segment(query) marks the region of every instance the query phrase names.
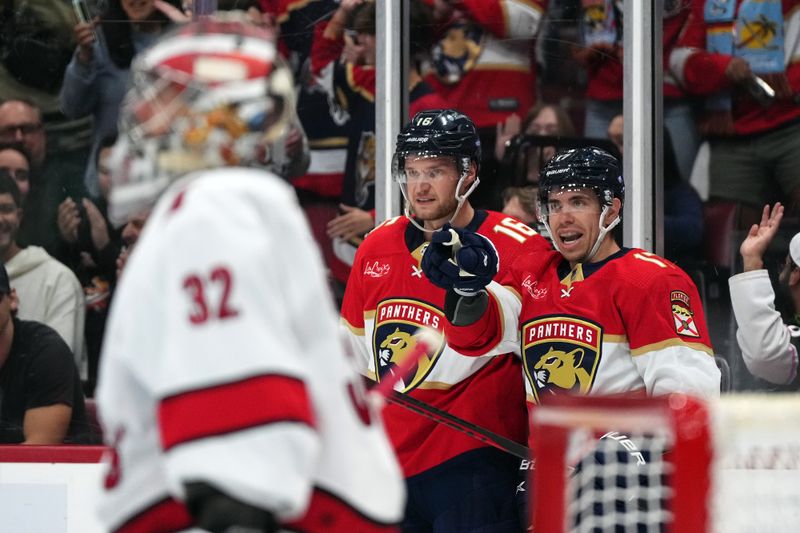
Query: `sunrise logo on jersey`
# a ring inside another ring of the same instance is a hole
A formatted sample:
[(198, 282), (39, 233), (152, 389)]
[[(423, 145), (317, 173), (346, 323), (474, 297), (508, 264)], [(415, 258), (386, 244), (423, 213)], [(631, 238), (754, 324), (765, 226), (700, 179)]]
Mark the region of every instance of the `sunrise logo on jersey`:
[(390, 265), (387, 263), (380, 264), (377, 260), (372, 263), (369, 263), (365, 266), (364, 275), (369, 277), (378, 278), (382, 277), (388, 274), (390, 270)]
[[(413, 353), (423, 326), (440, 332), (444, 319), (442, 311), (426, 303), (409, 299), (393, 299), (380, 302), (375, 311), (375, 325), (373, 337), (373, 350), (377, 381), (380, 382), (383, 376), (394, 373), (404, 360)], [(444, 338), (442, 337), (438, 345), (432, 347), (399, 382), (403, 392), (409, 392), (421, 384), (433, 368), (444, 349)]]
[(542, 395), (568, 393), (587, 394), (592, 387), (601, 356), (602, 334), (602, 327), (588, 320), (569, 316), (550, 316), (527, 322), (522, 329), (522, 349), (524, 370), (533, 392), (535, 403), (541, 402)]
[(694, 313), (691, 309), (689, 297), (685, 292), (675, 290), (670, 293), (670, 298), (671, 306), (676, 332), (681, 335), (696, 338), (700, 336), (697, 326), (693, 318)]
[(522, 282), (522, 286), (530, 295), (534, 299), (540, 299), (544, 298), (547, 294), (548, 290), (546, 286), (542, 287), (538, 287), (538, 281), (535, 280), (532, 275), (529, 274)]

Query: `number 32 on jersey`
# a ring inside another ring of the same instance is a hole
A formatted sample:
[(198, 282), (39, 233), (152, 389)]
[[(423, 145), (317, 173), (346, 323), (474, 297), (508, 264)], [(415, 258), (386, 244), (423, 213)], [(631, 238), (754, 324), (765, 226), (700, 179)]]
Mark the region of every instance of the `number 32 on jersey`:
[(234, 281), (234, 277), (230, 269), (224, 266), (219, 266), (206, 273), (198, 272), (186, 276), (183, 281), (182, 286), (190, 300), (188, 319), (194, 325), (201, 325), (211, 321), (229, 319), (238, 316), (239, 312), (230, 302)]

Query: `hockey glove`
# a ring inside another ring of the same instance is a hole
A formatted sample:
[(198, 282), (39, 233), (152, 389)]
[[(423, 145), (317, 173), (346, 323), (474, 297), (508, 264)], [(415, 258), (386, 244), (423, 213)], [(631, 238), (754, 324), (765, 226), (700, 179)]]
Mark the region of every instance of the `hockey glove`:
[(213, 533), (277, 533), (279, 527), (272, 513), (234, 498), (203, 482), (189, 482), (184, 485), (186, 492), (186, 505), (198, 528)]
[(498, 271), (499, 261), (495, 247), (486, 237), (473, 232), (445, 225), (441, 230), (433, 233), (431, 242), (423, 255), (421, 265), (425, 274), (434, 285), (447, 290), (453, 289), (460, 296), (474, 296), (489, 284)]

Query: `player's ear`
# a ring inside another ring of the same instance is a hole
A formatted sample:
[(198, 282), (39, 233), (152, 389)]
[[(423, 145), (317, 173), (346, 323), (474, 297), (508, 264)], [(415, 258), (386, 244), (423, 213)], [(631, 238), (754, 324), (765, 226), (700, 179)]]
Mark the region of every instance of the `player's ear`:
[(477, 171), (478, 169), (477, 164), (474, 160), (470, 162), (469, 170), (461, 186), (461, 190), (457, 192), (460, 194), (465, 194), (473, 184), (477, 178)]
[(789, 275), (789, 286), (794, 287), (800, 284), (800, 267), (795, 266), (793, 265), (790, 270)]
[(9, 295), (10, 299), (10, 311), (15, 317), (18, 310), (19, 304), (19, 298), (15, 288), (11, 288)]
[(621, 216), (622, 208), (622, 203), (620, 199), (615, 197), (612, 202), (609, 208), (604, 221), (604, 225), (607, 226), (615, 220)]

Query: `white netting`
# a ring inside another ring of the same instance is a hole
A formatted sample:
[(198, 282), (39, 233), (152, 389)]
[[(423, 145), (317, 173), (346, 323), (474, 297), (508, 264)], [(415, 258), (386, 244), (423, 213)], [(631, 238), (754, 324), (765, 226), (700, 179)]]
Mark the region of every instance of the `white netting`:
[(592, 436), (594, 447), (576, 463), (567, 483), (567, 523), (571, 532), (580, 533), (660, 533), (669, 522), (672, 514), (666, 509), (672, 492), (667, 481), (672, 466), (662, 458), (670, 443), (669, 434), (658, 435), (626, 434), (614, 432), (597, 440)]
[[(545, 439), (557, 439), (558, 432), (565, 432), (562, 457), (543, 447), (541, 460), (564, 464), (560, 470), (550, 470), (550, 481), (555, 472), (562, 472), (565, 477), (562, 524), (564, 531), (580, 533), (648, 533), (664, 531), (730, 533), (784, 533), (800, 531), (800, 395), (788, 395), (741, 395), (725, 397), (706, 406), (712, 424), (704, 424), (704, 415), (692, 412), (691, 418), (674, 418), (675, 412), (654, 402), (650, 409), (639, 404), (634, 410), (621, 404), (598, 405), (590, 399), (577, 404), (544, 409), (531, 430)], [(555, 507), (552, 496), (535, 495), (540, 515)], [(675, 446), (689, 438), (692, 446), (676, 460)], [(707, 512), (707, 517), (684, 522), (697, 508)], [(678, 497), (685, 511), (680, 517), (672, 513)], [(547, 486), (548, 480), (538, 480), (535, 487)], [(709, 449), (714, 458), (709, 464), (708, 458)], [(681, 427), (679, 436), (673, 430)], [(537, 471), (542, 466), (537, 458)], [(710, 476), (710, 488), (705, 482)], [(695, 524), (688, 528), (683, 523)]]

